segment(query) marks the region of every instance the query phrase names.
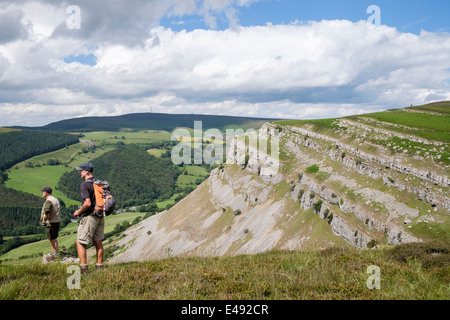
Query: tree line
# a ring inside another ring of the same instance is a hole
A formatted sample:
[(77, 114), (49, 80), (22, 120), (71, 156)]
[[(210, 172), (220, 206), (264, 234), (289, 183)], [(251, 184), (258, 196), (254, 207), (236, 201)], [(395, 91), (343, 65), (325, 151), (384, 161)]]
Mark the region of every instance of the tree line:
[(36, 155), (54, 151), (79, 142), (78, 137), (67, 133), (36, 131), (25, 131), (18, 131), (8, 132), (0, 134), (0, 150), (3, 150), (0, 154), (0, 170), (3, 171), (11, 167), (15, 164), (28, 159)]
[[(40, 224), (40, 217), (41, 209), (45, 199), (42, 199), (40, 207), (30, 207), (18, 206), (0, 207), (0, 234), (4, 236), (18, 236), (36, 234), (45, 232), (44, 228)], [(73, 206), (68, 208), (64, 207), (60, 207), (61, 221), (61, 227), (65, 226), (69, 223), (74, 211), (77, 209)]]

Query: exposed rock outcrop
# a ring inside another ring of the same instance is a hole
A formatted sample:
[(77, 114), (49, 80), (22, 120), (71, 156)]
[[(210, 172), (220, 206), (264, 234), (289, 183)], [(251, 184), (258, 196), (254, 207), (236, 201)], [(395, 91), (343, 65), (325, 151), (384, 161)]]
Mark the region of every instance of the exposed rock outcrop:
[[(403, 158), (390, 155), (383, 146), (372, 146), (378, 153), (370, 153), (337, 137), (318, 132), (307, 126), (298, 127), (285, 125), (280, 127), (268, 122), (260, 130), (257, 144), (235, 137), (232, 141), (226, 164), (212, 171), (209, 178), (188, 196), (169, 210), (144, 220), (126, 231), (126, 236), (113, 244), (118, 248), (111, 261), (118, 262), (163, 258), (174, 255), (228, 255), (257, 253), (273, 249), (297, 250), (304, 248), (323, 248), (331, 245), (352, 246), (361, 249), (384, 244), (392, 245), (423, 240), (411, 230), (412, 224), (425, 218), (424, 209), (430, 215), (432, 209), (440, 214), (450, 211), (450, 201), (446, 193), (450, 185), (450, 180), (446, 175), (431, 168), (427, 171), (405, 163)], [(355, 124), (343, 121), (340, 125), (355, 126), (365, 131), (376, 130), (365, 124)], [(261, 142), (270, 142), (276, 145), (261, 152)], [(380, 129), (377, 134), (396, 134)], [(309, 172), (307, 168), (315, 165), (316, 169)], [(439, 220), (439, 215), (429, 219)]]
[(68, 255), (63, 255), (59, 258), (54, 258), (53, 254), (45, 254), (44, 256), (43, 254), (42, 262), (43, 264), (54, 263), (73, 264), (79, 264), (79, 258)]

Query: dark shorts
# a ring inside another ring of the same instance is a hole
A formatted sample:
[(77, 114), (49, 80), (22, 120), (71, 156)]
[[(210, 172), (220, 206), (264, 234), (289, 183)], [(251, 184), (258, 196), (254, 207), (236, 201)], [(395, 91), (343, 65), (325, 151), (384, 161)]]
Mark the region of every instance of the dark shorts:
[(49, 240), (53, 240), (57, 239), (59, 232), (60, 227), (60, 223), (59, 222), (57, 223), (51, 223), (51, 225), (46, 227), (47, 231), (47, 236)]

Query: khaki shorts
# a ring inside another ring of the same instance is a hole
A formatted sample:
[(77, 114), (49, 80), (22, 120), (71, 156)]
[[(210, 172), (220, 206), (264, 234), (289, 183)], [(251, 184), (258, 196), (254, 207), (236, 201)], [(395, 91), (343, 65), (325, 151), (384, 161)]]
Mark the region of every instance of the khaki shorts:
[(86, 245), (93, 241), (100, 241), (104, 240), (104, 218), (99, 217), (92, 215), (84, 217), (80, 221), (77, 233), (77, 241), (82, 244)]

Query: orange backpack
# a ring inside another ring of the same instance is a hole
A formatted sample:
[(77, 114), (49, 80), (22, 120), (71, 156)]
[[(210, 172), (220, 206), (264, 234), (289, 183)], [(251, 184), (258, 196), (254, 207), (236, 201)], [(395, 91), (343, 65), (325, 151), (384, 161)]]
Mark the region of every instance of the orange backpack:
[(114, 212), (115, 202), (113, 195), (112, 195), (110, 186), (108, 182), (103, 180), (97, 179), (93, 179), (93, 183), (95, 198), (95, 206), (94, 211), (96, 215), (101, 216), (108, 216)]

